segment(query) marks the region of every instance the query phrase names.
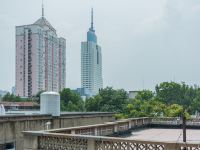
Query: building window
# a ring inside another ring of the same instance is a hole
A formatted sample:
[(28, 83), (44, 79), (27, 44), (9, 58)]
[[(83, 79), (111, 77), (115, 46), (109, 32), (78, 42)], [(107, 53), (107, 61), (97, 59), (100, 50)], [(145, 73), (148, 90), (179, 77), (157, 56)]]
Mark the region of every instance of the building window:
[(99, 52), (97, 50), (97, 64), (99, 64)]

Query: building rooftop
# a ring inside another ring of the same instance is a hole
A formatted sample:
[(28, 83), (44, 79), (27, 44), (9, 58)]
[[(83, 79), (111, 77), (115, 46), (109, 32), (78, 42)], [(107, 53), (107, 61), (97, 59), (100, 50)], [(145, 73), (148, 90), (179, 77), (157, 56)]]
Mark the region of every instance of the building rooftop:
[(50, 30), (54, 32), (55, 34), (56, 32), (56, 31), (53, 26), (49, 23), (45, 17), (42, 17), (38, 19), (34, 24), (41, 26), (43, 28), (47, 28), (45, 29)]
[[(147, 129), (136, 130), (132, 131), (131, 135), (129, 135), (125, 138), (136, 140), (140, 140), (149, 141), (149, 140), (154, 141), (171, 142), (182, 142), (183, 138), (183, 133), (182, 129), (167, 129), (149, 128), (145, 128)], [(187, 141), (190, 142), (199, 142), (200, 140), (200, 130), (194, 129), (187, 129)]]
[(0, 102), (0, 106), (1, 104), (6, 107), (9, 106), (18, 106), (21, 107), (19, 106), (28, 107), (38, 106), (40, 105), (34, 102)]

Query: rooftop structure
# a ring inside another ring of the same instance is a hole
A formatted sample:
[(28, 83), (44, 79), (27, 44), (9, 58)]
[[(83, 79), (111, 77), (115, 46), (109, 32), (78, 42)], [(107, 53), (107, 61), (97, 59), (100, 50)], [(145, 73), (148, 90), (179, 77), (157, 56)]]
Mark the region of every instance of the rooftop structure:
[(40, 110), (42, 114), (51, 114), (53, 116), (60, 116), (60, 94), (56, 92), (45, 92), (41, 94), (40, 97)]
[(137, 95), (139, 92), (140, 91), (129, 91), (128, 96), (130, 97), (128, 98), (134, 99)]

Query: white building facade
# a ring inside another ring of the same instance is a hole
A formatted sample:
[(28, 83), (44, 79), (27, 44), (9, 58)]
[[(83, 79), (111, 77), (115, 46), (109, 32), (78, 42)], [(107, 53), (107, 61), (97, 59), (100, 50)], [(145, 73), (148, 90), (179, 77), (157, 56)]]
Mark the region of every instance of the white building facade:
[(82, 88), (86, 88), (91, 94), (92, 95), (96, 95), (103, 86), (102, 69), (102, 57), (101, 48), (97, 43), (97, 39), (93, 25), (93, 11), (92, 9), (91, 26), (91, 27), (87, 33), (87, 41), (81, 43), (81, 84)]
[(43, 14), (42, 17), (34, 23), (29, 25), (17, 26), (16, 29), (16, 95), (26, 97), (30, 97), (34, 95), (38, 92), (43, 90), (46, 91), (54, 91), (58, 92), (64, 88), (66, 83), (66, 39), (57, 37), (56, 31), (46, 19)]

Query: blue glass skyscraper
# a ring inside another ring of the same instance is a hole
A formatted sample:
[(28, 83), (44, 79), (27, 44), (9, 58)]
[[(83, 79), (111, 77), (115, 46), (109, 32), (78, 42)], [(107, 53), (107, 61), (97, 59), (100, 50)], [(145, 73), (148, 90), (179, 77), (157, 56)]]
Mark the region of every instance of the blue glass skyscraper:
[(92, 8), (91, 17), (91, 27), (90, 27), (88, 32), (87, 33), (87, 41), (81, 43), (81, 84), (82, 88), (86, 88), (91, 94), (92, 95), (96, 95), (99, 91), (99, 89), (103, 88), (102, 69), (102, 59), (101, 48), (97, 43), (97, 37), (95, 33), (93, 19), (93, 10)]

